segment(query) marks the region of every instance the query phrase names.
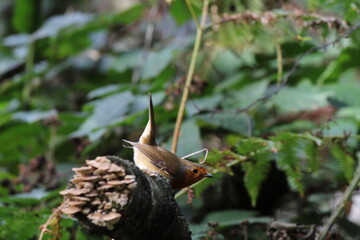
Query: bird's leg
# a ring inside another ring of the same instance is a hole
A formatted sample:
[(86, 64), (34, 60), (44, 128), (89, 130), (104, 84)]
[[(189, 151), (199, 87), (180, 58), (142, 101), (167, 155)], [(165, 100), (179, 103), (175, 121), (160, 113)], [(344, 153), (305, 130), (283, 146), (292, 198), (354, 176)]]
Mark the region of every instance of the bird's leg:
[(154, 176), (158, 176), (162, 170), (166, 169), (167, 168), (163, 167), (161, 168), (155, 172), (156, 171), (152, 171), (147, 169), (142, 169), (143, 172), (152, 177)]
[(157, 172), (152, 171), (147, 169), (142, 169), (143, 172), (152, 177), (157, 175)]
[(204, 163), (206, 161), (208, 154), (208, 150), (209, 149), (205, 148), (203, 149), (202, 149), (198, 151), (194, 152), (183, 157), (181, 158), (185, 159), (189, 157), (200, 153), (205, 151), (205, 156), (204, 160), (200, 162), (200, 164)]
[(155, 175), (159, 175), (160, 173), (160, 171), (162, 171), (167, 168), (163, 167), (159, 169), (155, 174)]

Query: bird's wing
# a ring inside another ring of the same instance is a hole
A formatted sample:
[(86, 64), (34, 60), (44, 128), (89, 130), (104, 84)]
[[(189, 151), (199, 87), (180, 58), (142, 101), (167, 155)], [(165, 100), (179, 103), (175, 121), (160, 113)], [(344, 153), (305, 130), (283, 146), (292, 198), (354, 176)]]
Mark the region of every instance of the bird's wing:
[(122, 140), (130, 144), (134, 147), (138, 149), (146, 156), (150, 159), (151, 163), (160, 169), (161, 169), (169, 173), (172, 177), (177, 178), (183, 175), (183, 169), (181, 159), (171, 152), (159, 146), (156, 146), (138, 143), (132, 142), (126, 140)]

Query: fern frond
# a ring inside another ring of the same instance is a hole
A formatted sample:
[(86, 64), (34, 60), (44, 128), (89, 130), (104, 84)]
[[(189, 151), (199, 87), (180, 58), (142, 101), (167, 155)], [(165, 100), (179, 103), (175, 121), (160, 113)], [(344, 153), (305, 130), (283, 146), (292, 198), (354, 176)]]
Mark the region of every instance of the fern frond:
[(310, 140), (305, 140), (303, 149), (307, 159), (307, 164), (306, 168), (307, 168), (309, 172), (316, 172), (318, 169), (319, 171), (320, 163), (319, 152), (315, 142), (309, 141)]
[(270, 154), (263, 154), (263, 156), (261, 156), (257, 155), (254, 161), (246, 162), (243, 163), (242, 166), (245, 172), (244, 180), (245, 186), (250, 196), (252, 206), (255, 207), (256, 205), (256, 200), (259, 194), (259, 191), (262, 183), (265, 179), (269, 169), (270, 165)]
[(299, 137), (295, 134), (285, 132), (277, 134), (279, 135), (271, 138), (272, 140), (277, 142), (281, 145), (277, 155), (277, 166), (281, 169), (285, 171), (290, 187), (295, 190), (299, 192), (302, 197), (304, 193), (304, 183), (302, 182), (303, 174), (300, 162), (300, 157), (299, 159), (297, 155), (299, 146)]
[(256, 205), (256, 200), (259, 194), (259, 191), (262, 183), (265, 179), (267, 175), (270, 165), (271, 150), (269, 148), (270, 145), (269, 142), (261, 139), (253, 138), (249, 138), (251, 139), (242, 140), (237, 147), (238, 152), (243, 155), (247, 156), (247, 161), (242, 163), (242, 167), (245, 172), (244, 179), (245, 187), (251, 199), (251, 203), (253, 207)]
[(350, 154), (346, 153), (344, 149), (338, 144), (334, 143), (331, 147), (331, 152), (335, 159), (338, 161), (339, 165), (342, 170), (347, 181), (350, 182), (353, 176), (354, 172), (354, 166), (355, 162), (353, 158)]

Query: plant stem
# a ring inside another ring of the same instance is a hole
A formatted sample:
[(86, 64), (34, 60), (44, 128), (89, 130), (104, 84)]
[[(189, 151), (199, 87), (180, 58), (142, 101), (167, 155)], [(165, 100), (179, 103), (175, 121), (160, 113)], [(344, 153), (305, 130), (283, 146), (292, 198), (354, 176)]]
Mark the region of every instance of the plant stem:
[(26, 74), (24, 87), (22, 93), (23, 103), (26, 107), (29, 102), (31, 92), (32, 88), (31, 84), (33, 72), (34, 60), (34, 48), (35, 43), (36, 42), (32, 41), (28, 44), (28, 50), (26, 58), (25, 67), (25, 72)]
[(278, 43), (276, 43), (276, 47), (277, 61), (277, 70), (278, 68), (277, 75), (277, 84), (280, 85), (281, 83), (283, 71), (282, 54), (281, 45)]
[(360, 180), (360, 156), (358, 156), (359, 159), (357, 169), (353, 178), (350, 184), (346, 190), (343, 198), (339, 205), (335, 210), (328, 220), (322, 231), (317, 239), (318, 240), (323, 240), (325, 239), (327, 234), (331, 228), (335, 221), (343, 212), (345, 205), (349, 200), (352, 195), (353, 192), (356, 188), (357, 187)]
[(206, 20), (208, 8), (209, 3), (208, 0), (204, 0), (203, 8), (202, 10), (202, 14), (201, 25), (197, 27), (195, 42), (193, 50), (189, 68), (185, 83), (185, 84), (181, 101), (175, 127), (173, 136), (173, 140), (171, 150), (174, 153), (176, 153), (178, 140), (180, 134), (180, 130), (182, 122), (186, 104), (188, 98), (190, 85), (193, 77), (196, 61), (200, 46), (202, 37), (203, 29)]
[[(46, 232), (47, 234), (47, 232), (51, 233), (51, 232), (48, 228), (50, 225), (55, 224), (59, 224), (56, 220), (56, 222), (54, 220), (61, 215), (61, 211), (64, 207), (69, 201), (70, 200), (65, 200), (67, 201), (62, 202), (60, 206), (53, 210), (52, 214), (50, 215), (45, 224), (41, 225), (40, 230), (41, 228), (41, 231), (38, 240), (42, 240)], [(55, 223), (53, 223), (54, 221)]]

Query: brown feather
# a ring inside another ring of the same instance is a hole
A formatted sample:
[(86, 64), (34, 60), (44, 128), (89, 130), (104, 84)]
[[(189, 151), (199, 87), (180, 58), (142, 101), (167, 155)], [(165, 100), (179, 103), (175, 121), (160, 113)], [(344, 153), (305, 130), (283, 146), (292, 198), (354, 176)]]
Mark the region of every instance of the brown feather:
[(160, 169), (167, 172), (172, 178), (179, 178), (183, 176), (184, 174), (184, 169), (182, 166), (182, 159), (181, 159), (171, 152), (159, 146), (155, 146), (139, 143), (123, 140), (139, 150), (149, 159), (150, 159), (151, 163)]

